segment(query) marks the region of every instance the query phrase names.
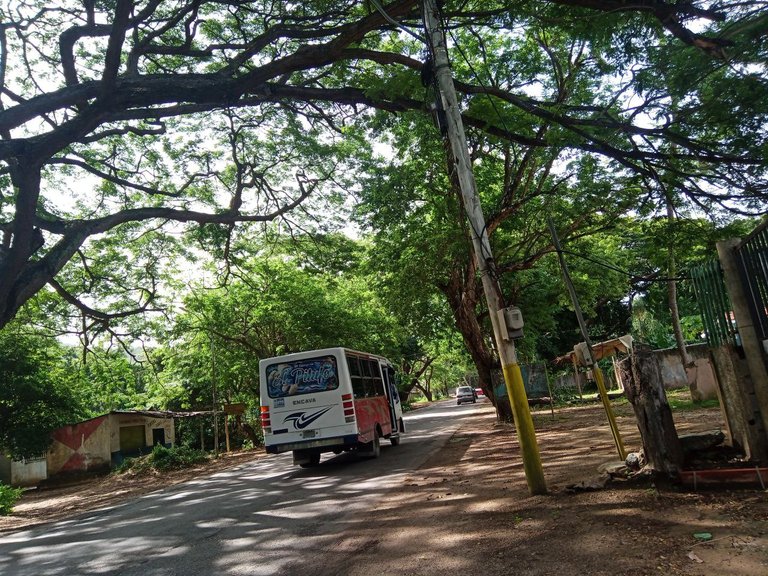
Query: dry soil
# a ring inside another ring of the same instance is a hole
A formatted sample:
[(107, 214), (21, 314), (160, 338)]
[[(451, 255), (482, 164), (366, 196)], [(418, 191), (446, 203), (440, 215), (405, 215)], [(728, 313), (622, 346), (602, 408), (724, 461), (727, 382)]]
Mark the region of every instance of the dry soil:
[[(599, 475), (599, 466), (618, 459), (602, 407), (592, 405), (558, 409), (540, 408), (533, 414), (549, 494), (530, 496), (513, 427), (497, 425), (492, 406), (488, 403), (420, 469), (412, 474), (373, 511), (355, 518), (333, 547), (318, 552), (313, 562), (312, 576), (433, 575), (524, 575), (581, 576), (706, 575), (753, 576), (768, 574), (768, 493), (762, 489), (699, 490), (645, 481), (615, 481), (595, 491), (569, 490), (569, 485), (590, 486)], [(145, 492), (225, 468), (262, 455), (255, 451), (226, 456), (192, 470), (149, 477), (109, 476), (80, 485), (27, 492), (11, 517), (0, 517), (0, 531), (13, 531), (43, 522), (72, 517), (88, 509), (112, 505)], [(674, 413), (678, 433), (709, 430), (722, 425), (719, 408)], [(617, 418), (625, 445), (630, 451), (639, 449), (639, 435), (629, 405), (617, 406)], [(700, 539), (703, 532), (712, 535), (710, 540)], [(454, 409), (470, 409), (467, 404)]]

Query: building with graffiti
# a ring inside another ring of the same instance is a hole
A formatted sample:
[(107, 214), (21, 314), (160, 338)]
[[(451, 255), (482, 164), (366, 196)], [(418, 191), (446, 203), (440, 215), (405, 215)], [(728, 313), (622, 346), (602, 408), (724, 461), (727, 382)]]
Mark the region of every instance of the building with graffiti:
[(175, 443), (175, 434), (173, 414), (168, 412), (148, 411), (113, 411), (107, 414), (75, 424), (62, 427), (52, 432), (53, 441), (47, 455), (48, 476), (69, 473), (93, 472), (107, 470), (127, 457), (149, 452), (155, 444), (161, 444), (169, 447)]

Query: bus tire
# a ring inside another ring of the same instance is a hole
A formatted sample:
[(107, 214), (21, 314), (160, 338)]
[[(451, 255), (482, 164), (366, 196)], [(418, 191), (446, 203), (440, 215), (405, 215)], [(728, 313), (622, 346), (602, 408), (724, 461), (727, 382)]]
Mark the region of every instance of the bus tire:
[(308, 456), (308, 461), (303, 462), (299, 464), (300, 467), (305, 468), (314, 467), (319, 465), (321, 457), (320, 453), (313, 453)]
[(390, 442), (392, 446), (398, 446), (400, 443), (401, 439), (399, 435), (395, 436), (394, 435), (390, 437)]
[(379, 458), (381, 449), (379, 436), (377, 431), (374, 434), (374, 438), (372, 442), (371, 458), (375, 459)]
[(376, 430), (372, 433), (374, 434), (373, 441), (360, 445), (359, 453), (360, 455), (368, 458), (375, 459), (380, 456), (380, 442), (378, 432)]

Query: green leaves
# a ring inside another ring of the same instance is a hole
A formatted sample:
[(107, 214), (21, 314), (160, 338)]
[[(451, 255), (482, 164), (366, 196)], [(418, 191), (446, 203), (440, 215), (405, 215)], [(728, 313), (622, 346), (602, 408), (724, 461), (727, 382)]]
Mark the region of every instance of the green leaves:
[(53, 429), (76, 420), (85, 413), (74, 391), (78, 389), (77, 372), (67, 368), (62, 359), (63, 348), (51, 340), (17, 326), (11, 326), (0, 331), (0, 450), (16, 459), (35, 457), (45, 453), (50, 443), (50, 433)]
[[(385, 354), (395, 351), (399, 337), (398, 327), (369, 286), (369, 279), (359, 275), (359, 249), (347, 239), (328, 237), (314, 244), (310, 237), (302, 237), (295, 248), (284, 237), (283, 245), (272, 248), (274, 254), (269, 258), (263, 253), (245, 259), (233, 272), (226, 285), (211, 290), (198, 285), (185, 299), (185, 313), (177, 319), (173, 336), (167, 343), (162, 380), (168, 383), (180, 383), (184, 392), (178, 400), (182, 406), (199, 408), (210, 405), (213, 382), (216, 382), (219, 398), (253, 404), (258, 396), (258, 361), (262, 358), (290, 352), (336, 346), (343, 346)], [(313, 245), (306, 256), (299, 256), (308, 245)]]

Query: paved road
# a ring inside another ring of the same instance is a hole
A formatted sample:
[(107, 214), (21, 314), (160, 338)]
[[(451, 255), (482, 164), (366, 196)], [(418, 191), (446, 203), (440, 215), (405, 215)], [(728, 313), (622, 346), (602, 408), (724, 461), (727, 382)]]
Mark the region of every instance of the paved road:
[(400, 485), (405, 474), (417, 468), (447, 441), (465, 416), (475, 413), (480, 405), (457, 405), (447, 401), (406, 415), (407, 434), (397, 448), (384, 443), (379, 460), (359, 460), (348, 454), (325, 455), (319, 467), (307, 469), (293, 467), (290, 455), (274, 456), (138, 498), (130, 503), (0, 538), (0, 574), (10, 576), (80, 575), (103, 574), (126, 576), (207, 575), (247, 574), (251, 576), (301, 573), (312, 574), (312, 555), (343, 532), (351, 515), (366, 510), (387, 494), (388, 487)]

